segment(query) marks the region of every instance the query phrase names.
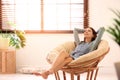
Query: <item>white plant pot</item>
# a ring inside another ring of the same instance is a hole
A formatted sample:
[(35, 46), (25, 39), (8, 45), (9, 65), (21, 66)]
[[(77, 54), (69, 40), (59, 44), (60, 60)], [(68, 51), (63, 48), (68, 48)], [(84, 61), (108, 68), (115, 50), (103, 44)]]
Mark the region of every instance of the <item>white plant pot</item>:
[(0, 37), (0, 49), (8, 49), (9, 48), (9, 44), (10, 40), (9, 38), (4, 38)]

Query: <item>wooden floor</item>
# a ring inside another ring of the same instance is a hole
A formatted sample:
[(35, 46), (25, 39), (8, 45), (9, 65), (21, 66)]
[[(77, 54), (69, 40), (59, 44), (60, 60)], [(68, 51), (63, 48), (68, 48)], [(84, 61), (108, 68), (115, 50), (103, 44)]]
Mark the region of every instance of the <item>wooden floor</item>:
[[(44, 80), (41, 76), (37, 76), (29, 74), (0, 74), (0, 80)], [(115, 74), (99, 74), (99, 77), (98, 75), (97, 80), (118, 80)], [(54, 75), (50, 75), (47, 80), (55, 80), (55, 79)], [(81, 78), (81, 80), (85, 80), (85, 75), (82, 75)], [(70, 80), (69, 74), (66, 75), (68, 75), (67, 80)], [(63, 80), (62, 78), (61, 80)], [(62, 76), (61, 75), (61, 77), (62, 77)], [(76, 80), (76, 79), (75, 78), (75, 80)]]

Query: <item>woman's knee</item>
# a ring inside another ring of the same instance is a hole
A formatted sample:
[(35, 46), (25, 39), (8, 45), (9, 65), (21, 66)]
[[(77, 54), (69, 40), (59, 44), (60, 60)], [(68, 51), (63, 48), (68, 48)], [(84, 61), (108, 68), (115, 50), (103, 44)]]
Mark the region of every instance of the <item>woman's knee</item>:
[(70, 57), (69, 57), (65, 59), (65, 63), (67, 64), (71, 62), (73, 59)]

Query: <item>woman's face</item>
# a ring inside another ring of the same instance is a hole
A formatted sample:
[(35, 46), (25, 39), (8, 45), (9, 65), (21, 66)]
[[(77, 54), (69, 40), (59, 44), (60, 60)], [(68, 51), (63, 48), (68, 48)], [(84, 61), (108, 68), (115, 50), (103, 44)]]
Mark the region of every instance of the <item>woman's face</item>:
[(87, 38), (93, 38), (94, 34), (93, 36), (93, 32), (90, 28), (86, 28), (84, 31), (84, 37)]

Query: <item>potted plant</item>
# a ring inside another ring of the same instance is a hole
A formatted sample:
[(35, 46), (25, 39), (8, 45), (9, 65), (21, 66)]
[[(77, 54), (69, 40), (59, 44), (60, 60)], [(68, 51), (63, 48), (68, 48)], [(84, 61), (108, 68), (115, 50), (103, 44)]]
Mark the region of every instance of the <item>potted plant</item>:
[(112, 26), (109, 26), (107, 30), (105, 30), (113, 36), (113, 40), (120, 46), (120, 11), (116, 10), (117, 11), (113, 10), (112, 11), (116, 16), (116, 18), (113, 18), (114, 23), (113, 24)]
[[(1, 38), (1, 40), (2, 38), (4, 42), (6, 38), (6, 43), (8, 46), (8, 43), (10, 47), (11, 46), (17, 49), (23, 48), (24, 47), (26, 43), (25, 32), (20, 30), (0, 30)], [(7, 47), (6, 45), (5, 49)], [(5, 46), (5, 41), (4, 44)], [(2, 42), (1, 43), (2, 45)]]

